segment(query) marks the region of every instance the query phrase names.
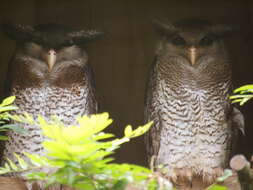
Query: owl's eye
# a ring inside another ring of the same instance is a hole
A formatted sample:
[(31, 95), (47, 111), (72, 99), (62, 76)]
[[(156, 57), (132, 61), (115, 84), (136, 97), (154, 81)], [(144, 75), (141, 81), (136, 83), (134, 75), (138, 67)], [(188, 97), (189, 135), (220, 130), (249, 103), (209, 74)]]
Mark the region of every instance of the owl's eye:
[(199, 43), (200, 46), (209, 46), (213, 44), (214, 40), (212, 37), (206, 36), (202, 38)]
[(173, 45), (180, 46), (186, 45), (186, 41), (185, 41), (183, 37), (182, 39), (182, 37), (178, 35), (179, 36), (174, 36), (176, 37), (172, 38), (171, 42)]

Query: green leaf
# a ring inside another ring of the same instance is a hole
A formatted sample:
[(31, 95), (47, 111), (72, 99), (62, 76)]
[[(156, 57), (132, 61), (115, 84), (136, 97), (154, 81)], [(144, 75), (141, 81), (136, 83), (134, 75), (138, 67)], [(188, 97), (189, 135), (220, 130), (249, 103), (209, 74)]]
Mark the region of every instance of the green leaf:
[(4, 167), (6, 170), (11, 170), (11, 168), (8, 163), (6, 163), (5, 162)]
[(86, 181), (88, 180), (84, 181), (85, 182), (75, 184), (74, 187), (79, 189), (86, 190), (96, 190), (95, 186), (93, 185), (92, 181)]
[(76, 174), (73, 170), (70, 169), (66, 172), (68, 172), (67, 181), (68, 179), (67, 184), (68, 184), (72, 186), (73, 186), (74, 182), (75, 182), (75, 178)]
[(134, 130), (133, 131), (131, 126), (127, 126), (125, 130), (125, 136), (131, 138), (139, 137), (140, 136), (147, 132), (150, 128), (152, 126), (153, 122), (150, 122), (148, 123), (143, 126), (140, 126), (136, 129)]
[(238, 103), (242, 101), (241, 99), (236, 99), (232, 100), (233, 105), (234, 103)]
[(231, 170), (227, 169), (225, 169), (223, 175), (222, 176), (217, 178), (218, 183), (219, 182), (223, 182), (224, 181), (229, 177), (233, 175), (233, 172)]
[(205, 190), (228, 190), (228, 188), (227, 187), (215, 184), (213, 185), (212, 185)]
[(251, 98), (253, 95), (245, 94), (241, 94), (243, 95), (236, 95), (230, 96), (230, 99), (240, 99), (247, 98)]
[(30, 180), (44, 180), (47, 176), (49, 174), (47, 174), (43, 172), (34, 172), (30, 173), (30, 172), (26, 174), (25, 173), (25, 177)]
[(148, 190), (157, 190), (158, 188), (158, 184), (156, 180), (155, 179), (151, 179), (153, 180), (150, 180), (147, 186), (148, 188)]
[(0, 140), (7, 140), (10, 139), (6, 136), (0, 135)]
[(115, 190), (124, 190), (126, 187), (128, 183), (129, 182), (125, 179), (120, 179), (122, 180), (118, 180), (113, 186), (112, 189)]
[(35, 122), (33, 117), (29, 114), (25, 112), (24, 115), (24, 117), (27, 122), (27, 123), (36, 124), (36, 122)]
[(18, 167), (13, 163), (15, 162), (13, 162), (8, 158), (6, 158), (7, 162), (8, 162), (11, 169), (15, 171), (19, 170), (18, 169)]
[(251, 97), (245, 98), (241, 100), (240, 105), (241, 106), (244, 104), (253, 97), (252, 95)]
[(124, 131), (124, 135), (127, 137), (131, 136), (132, 134), (132, 130), (133, 132), (132, 127), (133, 126), (129, 125), (127, 126), (126, 127)]
[(24, 170), (28, 169), (28, 164), (24, 161), (25, 160), (21, 158), (18, 154), (14, 153), (14, 155), (17, 159), (20, 167)]
[(124, 143), (129, 141), (130, 139), (128, 137), (124, 137), (120, 139), (116, 139), (112, 141), (112, 146), (111, 147), (106, 150), (108, 151), (112, 151), (118, 148), (119, 146), (120, 145)]
[(100, 133), (96, 135), (94, 135), (93, 140), (97, 141), (100, 140), (110, 138), (115, 136), (115, 135), (108, 133), (100, 132), (102, 133)]
[(6, 106), (4, 107), (0, 107), (0, 112), (3, 112), (15, 110), (18, 108), (14, 106)]
[(5, 167), (0, 167), (0, 175), (5, 174), (10, 172), (10, 169)]
[(15, 99), (15, 96), (11, 96), (9, 97), (4, 99), (0, 105), (2, 107), (9, 105), (13, 103)]
[(32, 154), (24, 153), (30, 160), (32, 164), (38, 167), (44, 166), (48, 166), (48, 163), (46, 158), (35, 154)]
[(1, 125), (0, 130), (5, 129), (12, 130), (17, 133), (22, 134), (29, 132), (28, 131), (22, 127), (16, 124), (7, 124), (2, 126)]
[(234, 90), (234, 93), (237, 93), (243, 91), (253, 91), (253, 85), (245, 85), (243, 86), (238, 88)]

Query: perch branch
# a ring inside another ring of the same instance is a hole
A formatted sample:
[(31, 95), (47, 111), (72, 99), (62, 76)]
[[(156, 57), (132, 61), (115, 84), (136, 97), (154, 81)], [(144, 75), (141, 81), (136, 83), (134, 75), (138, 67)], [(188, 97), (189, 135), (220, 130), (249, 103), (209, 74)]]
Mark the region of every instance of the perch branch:
[(253, 190), (253, 176), (250, 170), (250, 164), (243, 155), (237, 155), (233, 157), (230, 162), (230, 166), (233, 170), (237, 172), (239, 183), (240, 181), (241, 189), (244, 190)]

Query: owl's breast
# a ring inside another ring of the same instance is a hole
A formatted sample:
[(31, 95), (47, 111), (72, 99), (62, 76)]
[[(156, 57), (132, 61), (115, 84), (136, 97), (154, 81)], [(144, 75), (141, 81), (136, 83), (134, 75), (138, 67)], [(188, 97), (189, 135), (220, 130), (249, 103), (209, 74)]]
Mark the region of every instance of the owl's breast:
[[(20, 88), (17, 86), (13, 88), (11, 94), (17, 97), (15, 103), (19, 108), (18, 110), (15, 110), (15, 114), (23, 114), (26, 112), (36, 119), (40, 115), (47, 119), (48, 119), (52, 116), (57, 116), (61, 121), (67, 125), (72, 125), (77, 123), (75, 119), (79, 116), (94, 113), (94, 110), (96, 110), (96, 102), (92, 96), (90, 87), (88, 85), (84, 86), (80, 85), (72, 85), (71, 88), (64, 88), (48, 86), (33, 88)], [(6, 141), (4, 155), (8, 157), (13, 160), (15, 160), (13, 153), (14, 152), (21, 155), (25, 152), (35, 154), (44, 154), (44, 150), (42, 144), (44, 137), (41, 130), (37, 125), (29, 124), (25, 124), (24, 128), (29, 132), (24, 134), (19, 134), (10, 131), (8, 134), (9, 139), (10, 140)]]
[(88, 97), (90, 90), (88, 86), (72, 85), (71, 88), (64, 88), (48, 86), (37, 88), (28, 88), (20, 90), (19, 88), (14, 88), (11, 94), (16, 96), (16, 104), (20, 109), (20, 111), (25, 111), (30, 113), (34, 115), (38, 115), (39, 114), (43, 116), (48, 117), (54, 115), (60, 116), (63, 122), (71, 123), (71, 121), (74, 121), (75, 117), (79, 115), (85, 114), (89, 112), (87, 105)]
[(50, 103), (48, 106), (50, 110), (50, 115), (56, 115), (60, 117), (66, 124), (71, 124), (75, 123), (75, 120), (77, 116), (86, 115), (86, 114), (90, 114), (91, 111), (89, 105), (89, 93), (90, 89), (86, 86), (73, 85), (71, 88), (64, 88), (56, 87), (48, 89), (48, 98), (50, 99)]
[(209, 126), (210, 121), (213, 121), (213, 124), (216, 126), (223, 122), (227, 122), (228, 117), (227, 116), (228, 111), (230, 107), (228, 89), (226, 94), (225, 92), (222, 93), (217, 93), (217, 89), (212, 88), (208, 90), (202, 89), (196, 89), (189, 86), (182, 86), (176, 89), (170, 88), (166, 88), (160, 93), (163, 98), (164, 103), (161, 105), (162, 109), (167, 116), (166, 117), (170, 118), (169, 120), (173, 125), (178, 126), (183, 123), (187, 124), (188, 128), (193, 129), (200, 127), (204, 128)]
[(227, 115), (227, 111), (229, 103), (226, 95), (222, 96), (216, 93), (213, 89), (209, 91), (201, 89), (196, 90), (187, 86), (183, 86), (178, 89), (169, 88), (161, 89), (160, 93), (158, 93), (163, 102), (160, 106), (159, 115), (160, 115), (161, 139), (160, 147), (158, 155), (158, 162), (161, 163), (176, 164), (178, 168), (194, 165), (194, 167), (201, 165), (208, 165), (207, 161), (214, 157), (214, 162), (210, 165), (217, 166), (224, 165), (225, 160), (230, 147), (231, 135), (231, 129)]
[(88, 81), (89, 82), (87, 77), (90, 74), (88, 70), (87, 72), (87, 65), (83, 66), (72, 64), (68, 64), (68, 62), (66, 62), (65, 65), (63, 64), (53, 70), (51, 74), (50, 72), (47, 79), (46, 79), (50, 85), (59, 87), (64, 88), (69, 88), (73, 86), (73, 84), (83, 85), (87, 85)]

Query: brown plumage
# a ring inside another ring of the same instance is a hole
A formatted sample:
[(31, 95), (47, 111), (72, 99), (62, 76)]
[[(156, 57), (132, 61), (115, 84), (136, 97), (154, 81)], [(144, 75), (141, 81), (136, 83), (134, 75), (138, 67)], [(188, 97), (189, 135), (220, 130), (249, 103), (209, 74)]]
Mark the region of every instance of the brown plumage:
[[(101, 36), (102, 33), (93, 30), (85, 31), (76, 31), (62, 25), (52, 24), (40, 25), (35, 27), (9, 24), (4, 24), (3, 29), (6, 35), (17, 42), (17, 48), (9, 66), (8, 83), (9, 95), (15, 95), (16, 99), (15, 104), (20, 108), (15, 113), (20, 114), (26, 112), (35, 117), (41, 115), (47, 118), (54, 115), (59, 116), (62, 121), (67, 124), (74, 124), (76, 116), (97, 113), (97, 102), (95, 97), (93, 73), (88, 62), (88, 57), (83, 45), (87, 42)], [(44, 139), (40, 129), (33, 125), (24, 125), (29, 132), (21, 135), (14, 132), (8, 132), (9, 140), (5, 143), (4, 156), (14, 160), (13, 152), (23, 156), (23, 152), (34, 154), (45, 154), (41, 143)]]
[(243, 117), (239, 111), (230, 104), (229, 97), (232, 87), (231, 78), (230, 60), (222, 39), (229, 34), (231, 28), (221, 25), (213, 25), (206, 21), (198, 20), (184, 20), (172, 24), (155, 21), (156, 28), (162, 38), (158, 46), (155, 60), (150, 73), (147, 91), (145, 114), (146, 121), (154, 120), (154, 125), (146, 136), (147, 149), (149, 161), (153, 155), (155, 159), (155, 165), (164, 165), (168, 170), (168, 174), (171, 179), (175, 181), (179, 178), (191, 181), (194, 176), (201, 176), (206, 183), (211, 183), (218, 176), (227, 165), (237, 133), (237, 129), (243, 127)]

